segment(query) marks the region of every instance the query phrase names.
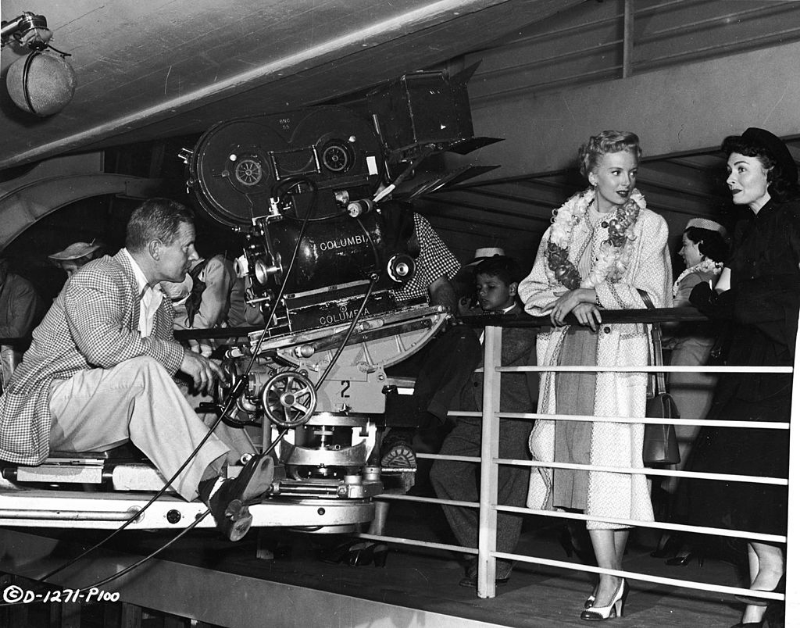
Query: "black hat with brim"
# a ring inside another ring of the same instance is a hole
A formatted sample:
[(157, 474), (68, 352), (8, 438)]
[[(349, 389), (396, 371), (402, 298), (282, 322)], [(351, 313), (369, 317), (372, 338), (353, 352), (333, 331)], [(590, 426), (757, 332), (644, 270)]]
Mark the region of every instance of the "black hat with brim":
[(765, 149), (770, 154), (780, 167), (785, 179), (792, 183), (797, 183), (798, 179), (798, 172), (796, 163), (785, 143), (779, 138), (768, 131), (758, 128), (750, 127), (742, 134), (741, 138), (749, 143), (755, 144)]

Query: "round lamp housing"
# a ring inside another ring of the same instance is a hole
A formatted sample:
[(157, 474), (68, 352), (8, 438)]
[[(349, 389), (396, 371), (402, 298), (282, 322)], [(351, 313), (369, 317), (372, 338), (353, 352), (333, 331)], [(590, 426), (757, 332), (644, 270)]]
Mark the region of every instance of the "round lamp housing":
[(7, 90), (14, 103), (22, 110), (40, 117), (46, 117), (59, 112), (72, 100), (77, 82), (77, 77), (72, 67), (63, 57), (44, 52), (34, 51), (13, 63), (8, 70), (6, 80)]

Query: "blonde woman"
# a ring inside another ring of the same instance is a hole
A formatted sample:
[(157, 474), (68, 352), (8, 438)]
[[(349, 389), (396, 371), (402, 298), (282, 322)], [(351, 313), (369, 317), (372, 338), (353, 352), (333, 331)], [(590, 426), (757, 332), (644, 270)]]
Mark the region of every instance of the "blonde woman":
[[(645, 324), (604, 324), (603, 309), (644, 309), (648, 298), (656, 308), (671, 306), (671, 273), (667, 248), (668, 227), (662, 217), (647, 209), (644, 198), (635, 187), (640, 151), (639, 138), (631, 132), (603, 131), (580, 148), (581, 171), (591, 186), (572, 197), (554, 213), (552, 225), (543, 236), (532, 272), (520, 285), (519, 292), (529, 314), (550, 316), (554, 328), (539, 335), (537, 349), (539, 365), (569, 365), (632, 366), (648, 364), (648, 330)], [(646, 475), (638, 474), (540, 468), (532, 471), (528, 501), (529, 507), (581, 511), (593, 517), (653, 521), (653, 512)], [(642, 468), (643, 424), (634, 423), (539, 420), (529, 439), (533, 456), (538, 461), (588, 464), (605, 467)], [(610, 417), (644, 417), (647, 381), (646, 373), (542, 372), (539, 407), (543, 413)], [(598, 566), (609, 569), (620, 569), (630, 526), (600, 520), (586, 522)], [(586, 620), (603, 620), (622, 615), (628, 588), (623, 578), (602, 574), (580, 617)], [(567, 314), (574, 314), (578, 325), (567, 325)]]

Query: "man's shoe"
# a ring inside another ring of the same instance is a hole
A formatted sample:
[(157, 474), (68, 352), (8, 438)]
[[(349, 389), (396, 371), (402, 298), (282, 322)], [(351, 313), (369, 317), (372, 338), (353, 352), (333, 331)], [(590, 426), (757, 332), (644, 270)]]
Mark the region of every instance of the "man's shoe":
[(201, 498), (206, 502), (221, 533), (232, 541), (241, 540), (248, 532), (252, 523), (252, 516), (247, 505), (260, 501), (270, 489), (274, 478), (274, 461), (270, 455), (252, 457), (237, 477), (223, 480), (222, 485), (207, 499), (201, 493)]
[[(497, 559), (495, 583), (498, 586), (508, 583), (513, 566), (514, 565), (510, 562)], [(477, 582), (478, 578), (477, 569), (477, 560), (469, 561), (466, 571), (466, 576), (459, 581), (459, 586), (473, 588), (477, 588)]]

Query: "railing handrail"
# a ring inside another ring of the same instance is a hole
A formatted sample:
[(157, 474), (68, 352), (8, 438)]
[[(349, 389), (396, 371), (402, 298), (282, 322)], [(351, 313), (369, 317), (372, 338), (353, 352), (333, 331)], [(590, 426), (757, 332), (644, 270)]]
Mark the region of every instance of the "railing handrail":
[[(497, 511), (546, 514), (542, 511), (497, 505), (497, 469), (500, 464), (519, 464), (499, 457), (497, 431), (499, 419), (508, 417), (508, 413), (500, 413), (499, 406), (501, 372), (546, 371), (562, 370), (549, 367), (501, 367), (502, 329), (487, 329), (484, 336), (485, 344), (483, 371), (484, 377), (484, 406), (480, 415), (491, 420), (483, 420), (480, 507), (481, 528), (479, 542), (478, 563), (479, 567), (478, 592), (479, 597), (495, 597), (495, 562), (497, 558), (514, 559), (514, 555), (497, 552), (495, 535), (496, 525), (484, 528), (484, 522), (496, 524)], [(681, 320), (703, 321), (708, 319), (693, 308), (666, 308), (661, 310), (603, 311), (603, 324), (619, 322), (631, 323), (662, 322)], [(514, 317), (492, 316), (473, 317), (470, 323), (485, 327), (551, 327), (550, 319), (529, 317), (521, 319)], [(793, 594), (796, 587), (794, 551), (787, 534), (787, 587), (785, 595), (773, 595), (775, 599), (785, 599), (787, 620), (798, 615), (798, 601)], [(800, 371), (792, 366), (757, 367), (757, 373), (793, 373), (795, 386), (799, 384)], [(710, 372), (754, 372), (752, 367), (713, 367)], [(664, 471), (652, 469), (638, 469), (633, 471), (655, 475), (682, 475), (689, 472)], [(664, 367), (663, 370), (677, 372), (706, 370), (692, 367)], [(761, 427), (761, 422), (754, 426), (751, 422), (741, 421), (724, 427)], [(521, 418), (544, 418), (537, 413), (515, 413)], [(800, 431), (790, 430), (795, 445), (800, 443)], [(650, 367), (630, 367), (630, 371), (661, 370)], [(520, 556), (519, 560), (538, 563), (540, 559)], [(725, 535), (741, 537), (740, 531), (724, 531)], [(770, 478), (766, 483), (785, 483), (782, 478)], [(598, 367), (585, 370), (619, 370), (612, 367)], [(701, 588), (720, 590), (720, 585), (705, 585)], [(540, 466), (532, 461), (519, 461), (526, 466)], [(493, 511), (493, 517), (483, 515), (484, 508)], [(776, 425), (769, 425), (777, 429), (786, 429), (788, 425)], [(794, 401), (791, 417), (798, 415)], [(704, 533), (715, 534), (713, 529), (701, 529)], [(597, 420), (597, 417), (581, 417), (581, 420)], [(494, 480), (494, 485), (486, 484), (484, 480)], [(570, 513), (559, 513), (552, 516), (563, 516)], [(683, 586), (692, 587), (693, 583), (687, 583)], [(652, 422), (646, 419), (635, 422)], [(489, 467), (490, 471), (484, 472), (484, 467)], [(697, 420), (698, 424), (709, 422)], [(800, 355), (799, 347), (795, 355)]]
[[(708, 317), (692, 306), (685, 307), (642, 309), (614, 310), (601, 309), (602, 324), (627, 323), (655, 323), (702, 322), (709, 321)], [(476, 327), (496, 326), (503, 327), (552, 327), (549, 316), (532, 316), (526, 313), (518, 315), (488, 314), (461, 317), (461, 321), (468, 325)], [(578, 324), (577, 319), (570, 313), (566, 318), (566, 324)]]

